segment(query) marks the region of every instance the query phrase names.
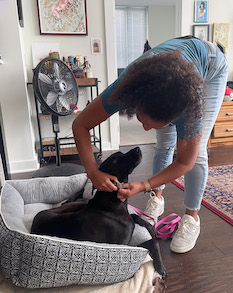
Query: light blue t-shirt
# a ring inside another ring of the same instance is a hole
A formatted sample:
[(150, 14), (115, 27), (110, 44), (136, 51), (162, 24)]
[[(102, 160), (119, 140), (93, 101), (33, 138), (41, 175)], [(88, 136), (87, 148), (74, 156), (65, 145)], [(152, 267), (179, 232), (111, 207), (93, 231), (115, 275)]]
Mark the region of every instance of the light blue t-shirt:
[[(167, 52), (173, 51), (178, 49), (181, 51), (183, 58), (189, 62), (193, 63), (198, 73), (205, 79), (208, 69), (208, 51), (205, 45), (201, 40), (191, 37), (189, 38), (182, 38), (172, 39), (165, 42), (148, 51), (141, 56), (128, 66), (122, 73), (119, 78), (104, 90), (102, 94), (102, 102), (104, 107), (107, 112), (111, 115), (120, 110), (119, 105), (117, 104), (109, 103), (109, 99), (114, 89), (116, 88), (120, 81), (125, 75), (129, 67), (135, 62), (141, 61), (142, 59), (147, 58), (152, 54), (162, 53)], [(196, 131), (192, 131), (192, 135), (185, 135), (185, 127), (186, 117), (184, 116), (171, 123), (176, 124), (177, 134), (180, 139), (184, 139), (184, 137), (190, 138), (194, 137), (199, 134), (202, 126), (202, 121), (199, 120), (194, 122), (192, 125)]]

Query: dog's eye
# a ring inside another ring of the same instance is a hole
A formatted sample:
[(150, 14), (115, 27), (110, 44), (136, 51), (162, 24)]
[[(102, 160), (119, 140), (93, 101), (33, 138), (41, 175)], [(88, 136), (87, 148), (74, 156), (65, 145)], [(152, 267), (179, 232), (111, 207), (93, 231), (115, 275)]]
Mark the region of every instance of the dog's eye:
[(116, 159), (114, 159), (113, 164), (116, 164), (118, 160)]

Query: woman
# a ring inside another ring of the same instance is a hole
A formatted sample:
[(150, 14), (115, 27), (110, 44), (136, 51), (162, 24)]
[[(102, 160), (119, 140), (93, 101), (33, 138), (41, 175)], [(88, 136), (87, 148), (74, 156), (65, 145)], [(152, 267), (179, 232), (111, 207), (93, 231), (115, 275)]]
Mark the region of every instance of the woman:
[[(179, 253), (187, 252), (194, 247), (200, 232), (200, 220), (198, 215), (208, 174), (207, 142), (216, 119), (224, 96), (227, 77), (227, 65), (225, 55), (213, 44), (189, 36), (181, 38), (169, 40), (148, 51), (128, 66), (121, 76), (88, 106), (75, 120), (73, 124), (73, 130), (76, 143), (82, 162), (86, 169), (88, 175), (95, 187), (100, 190), (112, 191), (117, 189), (113, 182), (118, 179), (110, 174), (106, 174), (99, 171), (91, 149), (89, 130), (105, 120), (117, 111), (130, 117), (136, 113), (146, 132), (152, 128), (156, 129), (156, 143), (153, 167), (153, 176), (141, 182), (132, 182), (122, 185), (118, 192), (118, 198), (123, 200), (143, 191), (150, 191), (150, 197), (145, 212), (155, 218), (155, 223), (164, 210), (164, 201), (162, 194), (165, 184), (174, 180), (184, 174), (185, 180), (184, 205), (186, 209), (179, 228), (172, 239), (170, 247), (172, 251)], [(175, 144), (177, 147), (176, 161), (172, 161)]]
[(201, 2), (200, 6), (198, 8), (198, 20), (200, 21), (201, 20), (205, 21), (205, 14), (206, 12), (205, 7), (205, 3), (203, 2)]

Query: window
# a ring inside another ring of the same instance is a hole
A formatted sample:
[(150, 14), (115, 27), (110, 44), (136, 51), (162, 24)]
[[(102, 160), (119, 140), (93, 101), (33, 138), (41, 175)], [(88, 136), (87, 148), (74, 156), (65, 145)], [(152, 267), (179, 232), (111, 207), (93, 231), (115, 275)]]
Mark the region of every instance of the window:
[(120, 68), (124, 68), (130, 63), (140, 56), (143, 52), (145, 43), (147, 38), (147, 7), (126, 7), (116, 6), (116, 32), (117, 54), (117, 65), (118, 69)]

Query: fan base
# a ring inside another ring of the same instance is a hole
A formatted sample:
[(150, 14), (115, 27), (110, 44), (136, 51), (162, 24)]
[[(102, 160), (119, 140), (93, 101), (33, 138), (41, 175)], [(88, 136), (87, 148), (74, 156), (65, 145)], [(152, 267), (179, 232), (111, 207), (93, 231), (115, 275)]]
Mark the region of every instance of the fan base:
[(86, 172), (83, 166), (75, 164), (71, 164), (65, 163), (67, 164), (62, 164), (59, 166), (55, 165), (51, 165), (43, 167), (39, 169), (32, 174), (32, 178), (45, 177), (52, 177), (69, 176), (82, 173), (86, 173)]

